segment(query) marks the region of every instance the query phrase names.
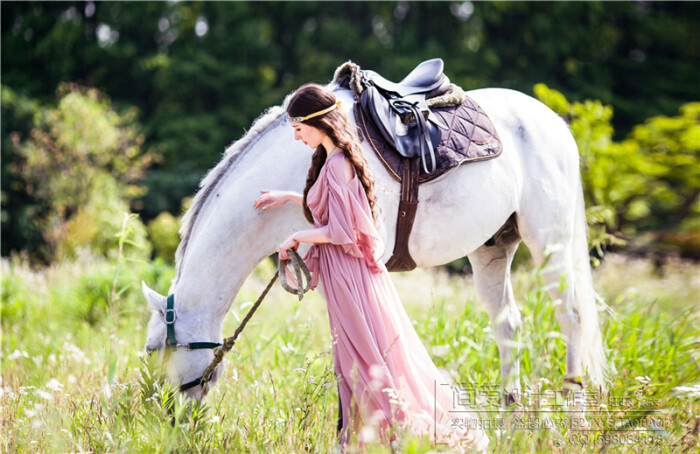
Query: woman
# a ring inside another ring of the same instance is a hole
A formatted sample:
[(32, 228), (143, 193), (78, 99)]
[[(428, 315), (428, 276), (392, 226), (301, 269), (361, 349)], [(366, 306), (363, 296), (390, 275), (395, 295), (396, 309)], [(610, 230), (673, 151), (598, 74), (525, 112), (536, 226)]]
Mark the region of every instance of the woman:
[(361, 149), (344, 114), (332, 93), (318, 85), (311, 84), (300, 87), (291, 98), (286, 109), (297, 140), (315, 148), (303, 195), (292, 192), (264, 190), (253, 206), (266, 210), (293, 201), (302, 206), (306, 217), (316, 228), (294, 232), (279, 248), (279, 258), (285, 261), (289, 249), (297, 249), (299, 243), (313, 243), (304, 260), (313, 274), (312, 288), (316, 287), (320, 276), (327, 305), (333, 341), (334, 369), (338, 378), (342, 417), (341, 443), (344, 448), (354, 433), (361, 444), (377, 435), (383, 443), (392, 442), (406, 429), (420, 436), (429, 435), (434, 442), (448, 443), (454, 447), (484, 448), (489, 440), (465, 407), (453, 404), (453, 390), (448, 387), (422, 344), (405, 312), (385, 266), (381, 261), (384, 247), (376, 228), (378, 208), (374, 196), (374, 184)]

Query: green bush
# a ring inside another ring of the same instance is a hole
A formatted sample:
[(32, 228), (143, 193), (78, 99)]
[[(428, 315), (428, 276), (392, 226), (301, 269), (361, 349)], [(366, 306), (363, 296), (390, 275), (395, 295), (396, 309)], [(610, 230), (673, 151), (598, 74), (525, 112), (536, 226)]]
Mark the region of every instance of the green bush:
[(168, 212), (164, 212), (148, 223), (147, 230), (150, 241), (153, 245), (156, 257), (170, 263), (174, 263), (175, 253), (180, 240), (179, 233), (179, 220)]
[[(66, 233), (57, 244), (56, 259), (70, 259), (75, 257), (78, 249), (85, 248), (109, 258), (115, 258), (118, 252), (116, 232), (120, 232), (125, 214), (129, 212), (129, 207), (126, 201), (113, 195), (118, 191), (117, 184), (112, 178), (102, 178), (95, 181), (95, 190), (85, 205), (79, 207), (76, 213), (66, 223)], [(150, 259), (151, 246), (147, 238), (146, 228), (139, 219), (133, 219), (128, 223), (131, 229), (130, 242), (125, 245), (129, 252), (129, 256), (135, 259)]]
[[(153, 154), (142, 150), (144, 138), (139, 132), (135, 108), (120, 114), (113, 110), (109, 99), (96, 90), (63, 83), (58, 89), (59, 99), (57, 107), (43, 107), (38, 109), (33, 121), (34, 125), (27, 137), (13, 136), (13, 147), (17, 157), (8, 167), (8, 175), (17, 181), (17, 192), (28, 200), (19, 214), (25, 220), (9, 224), (37, 232), (29, 238), (41, 238), (43, 242), (31, 241), (23, 246), (32, 257), (46, 263), (59, 259), (75, 257), (76, 249), (84, 246), (102, 254), (111, 249), (112, 240), (109, 236), (119, 229), (125, 212), (129, 212), (129, 201), (144, 194), (143, 189), (136, 185), (154, 158)], [(136, 226), (141, 246), (145, 246), (145, 228)]]
[[(599, 249), (621, 243), (620, 239), (632, 239), (644, 233), (652, 233), (653, 242), (661, 242), (668, 233), (688, 232), (700, 230), (700, 168), (697, 164), (700, 157), (700, 103), (690, 103), (681, 107), (679, 115), (674, 117), (654, 117), (635, 127), (625, 140), (618, 142), (613, 141), (613, 128), (611, 124), (613, 109), (597, 100), (569, 103), (562, 94), (539, 83), (533, 88), (536, 96), (567, 120), (579, 147), (588, 221), (591, 228), (591, 245)], [(692, 247), (693, 242), (685, 242)]]

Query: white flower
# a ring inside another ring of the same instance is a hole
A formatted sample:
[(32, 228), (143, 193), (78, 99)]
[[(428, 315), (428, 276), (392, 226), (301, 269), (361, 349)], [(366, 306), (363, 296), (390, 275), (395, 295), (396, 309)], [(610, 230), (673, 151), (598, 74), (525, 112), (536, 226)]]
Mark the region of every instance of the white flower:
[(286, 343), (280, 347), (281, 350), (286, 353), (295, 351), (294, 347), (289, 343)]
[(369, 370), (369, 374), (372, 379), (380, 379), (383, 377), (384, 373), (384, 368), (381, 366), (377, 364), (373, 364), (370, 368)]
[(108, 382), (105, 381), (103, 384), (103, 390), (104, 394), (107, 398), (111, 398), (112, 396), (112, 389)]
[(449, 353), (450, 349), (450, 345), (449, 344), (445, 344), (443, 345), (436, 345), (432, 347), (432, 354), (435, 356), (440, 357), (444, 357)]
[(49, 393), (45, 391), (41, 390), (36, 390), (34, 393), (40, 397), (44, 399), (49, 400), (52, 398), (52, 395)]
[(47, 388), (53, 391), (60, 391), (63, 387), (63, 386), (59, 381), (54, 378), (52, 378), (46, 385)]
[(373, 443), (376, 439), (376, 429), (372, 426), (364, 425), (358, 435), (358, 440), (363, 443)]
[(21, 351), (16, 349), (8, 356), (8, 360), (14, 360), (20, 357), (23, 357), (28, 358), (29, 356), (27, 352), (25, 351)]
[(20, 395), (26, 395), (30, 389), (31, 390), (36, 389), (36, 387), (32, 386), (27, 386), (23, 387), (20, 387), (19, 390)]
[(646, 376), (638, 376), (634, 379), (643, 384), (649, 384), (651, 381), (650, 377)]
[(695, 384), (697, 385), (685, 386), (678, 386), (673, 388), (672, 391), (674, 391), (678, 393), (686, 393), (691, 397), (700, 397), (700, 384)]

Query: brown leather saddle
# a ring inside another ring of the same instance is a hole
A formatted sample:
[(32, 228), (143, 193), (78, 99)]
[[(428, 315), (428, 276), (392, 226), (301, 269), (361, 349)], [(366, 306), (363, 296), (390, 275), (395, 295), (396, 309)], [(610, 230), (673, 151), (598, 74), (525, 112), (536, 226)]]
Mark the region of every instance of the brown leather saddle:
[(366, 139), (391, 175), (402, 184), (396, 230), (396, 238), (392, 256), (386, 263), (388, 271), (405, 271), (414, 269), (416, 265), (408, 250), (408, 242), (417, 210), (419, 185), (444, 174), (449, 170), (463, 164), (495, 158), (502, 152), (502, 145), (494, 126), (484, 111), (456, 85), (452, 84), (442, 72), (443, 64), (441, 59), (434, 59), (420, 64), (398, 84), (388, 81), (372, 71), (363, 71), (351, 61), (339, 68), (334, 79), (339, 85), (352, 90), (356, 99), (354, 111), (360, 139)]

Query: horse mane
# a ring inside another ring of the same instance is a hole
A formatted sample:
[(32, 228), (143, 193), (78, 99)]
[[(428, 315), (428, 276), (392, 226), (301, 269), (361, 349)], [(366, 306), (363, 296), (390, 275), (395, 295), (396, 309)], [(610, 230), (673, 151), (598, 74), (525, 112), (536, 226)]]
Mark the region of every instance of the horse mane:
[(199, 184), (199, 188), (190, 207), (183, 216), (179, 232), (181, 240), (177, 248), (175, 256), (178, 277), (179, 276), (186, 249), (195, 226), (197, 219), (209, 196), (241, 155), (244, 150), (259, 137), (261, 133), (286, 113), (282, 106), (273, 106), (268, 109), (255, 120), (248, 131), (238, 140), (229, 145), (218, 164), (208, 172)]
[[(189, 208), (183, 215), (179, 232), (181, 240), (176, 250), (175, 259), (177, 272), (174, 283), (179, 277), (187, 247), (196, 223), (197, 219), (209, 196), (228, 172), (232, 169), (234, 164), (248, 146), (255, 142), (266, 129), (286, 114), (285, 109), (281, 106), (272, 106), (262, 113), (252, 124), (249, 130), (238, 140), (233, 142), (225, 151), (219, 163), (206, 174), (199, 184), (199, 188)], [(327, 86), (332, 89), (337, 88), (339, 80), (344, 76), (358, 70), (352, 62), (348, 61), (337, 69), (333, 79)], [(293, 93), (289, 93), (284, 100), (282, 106), (286, 106)]]

